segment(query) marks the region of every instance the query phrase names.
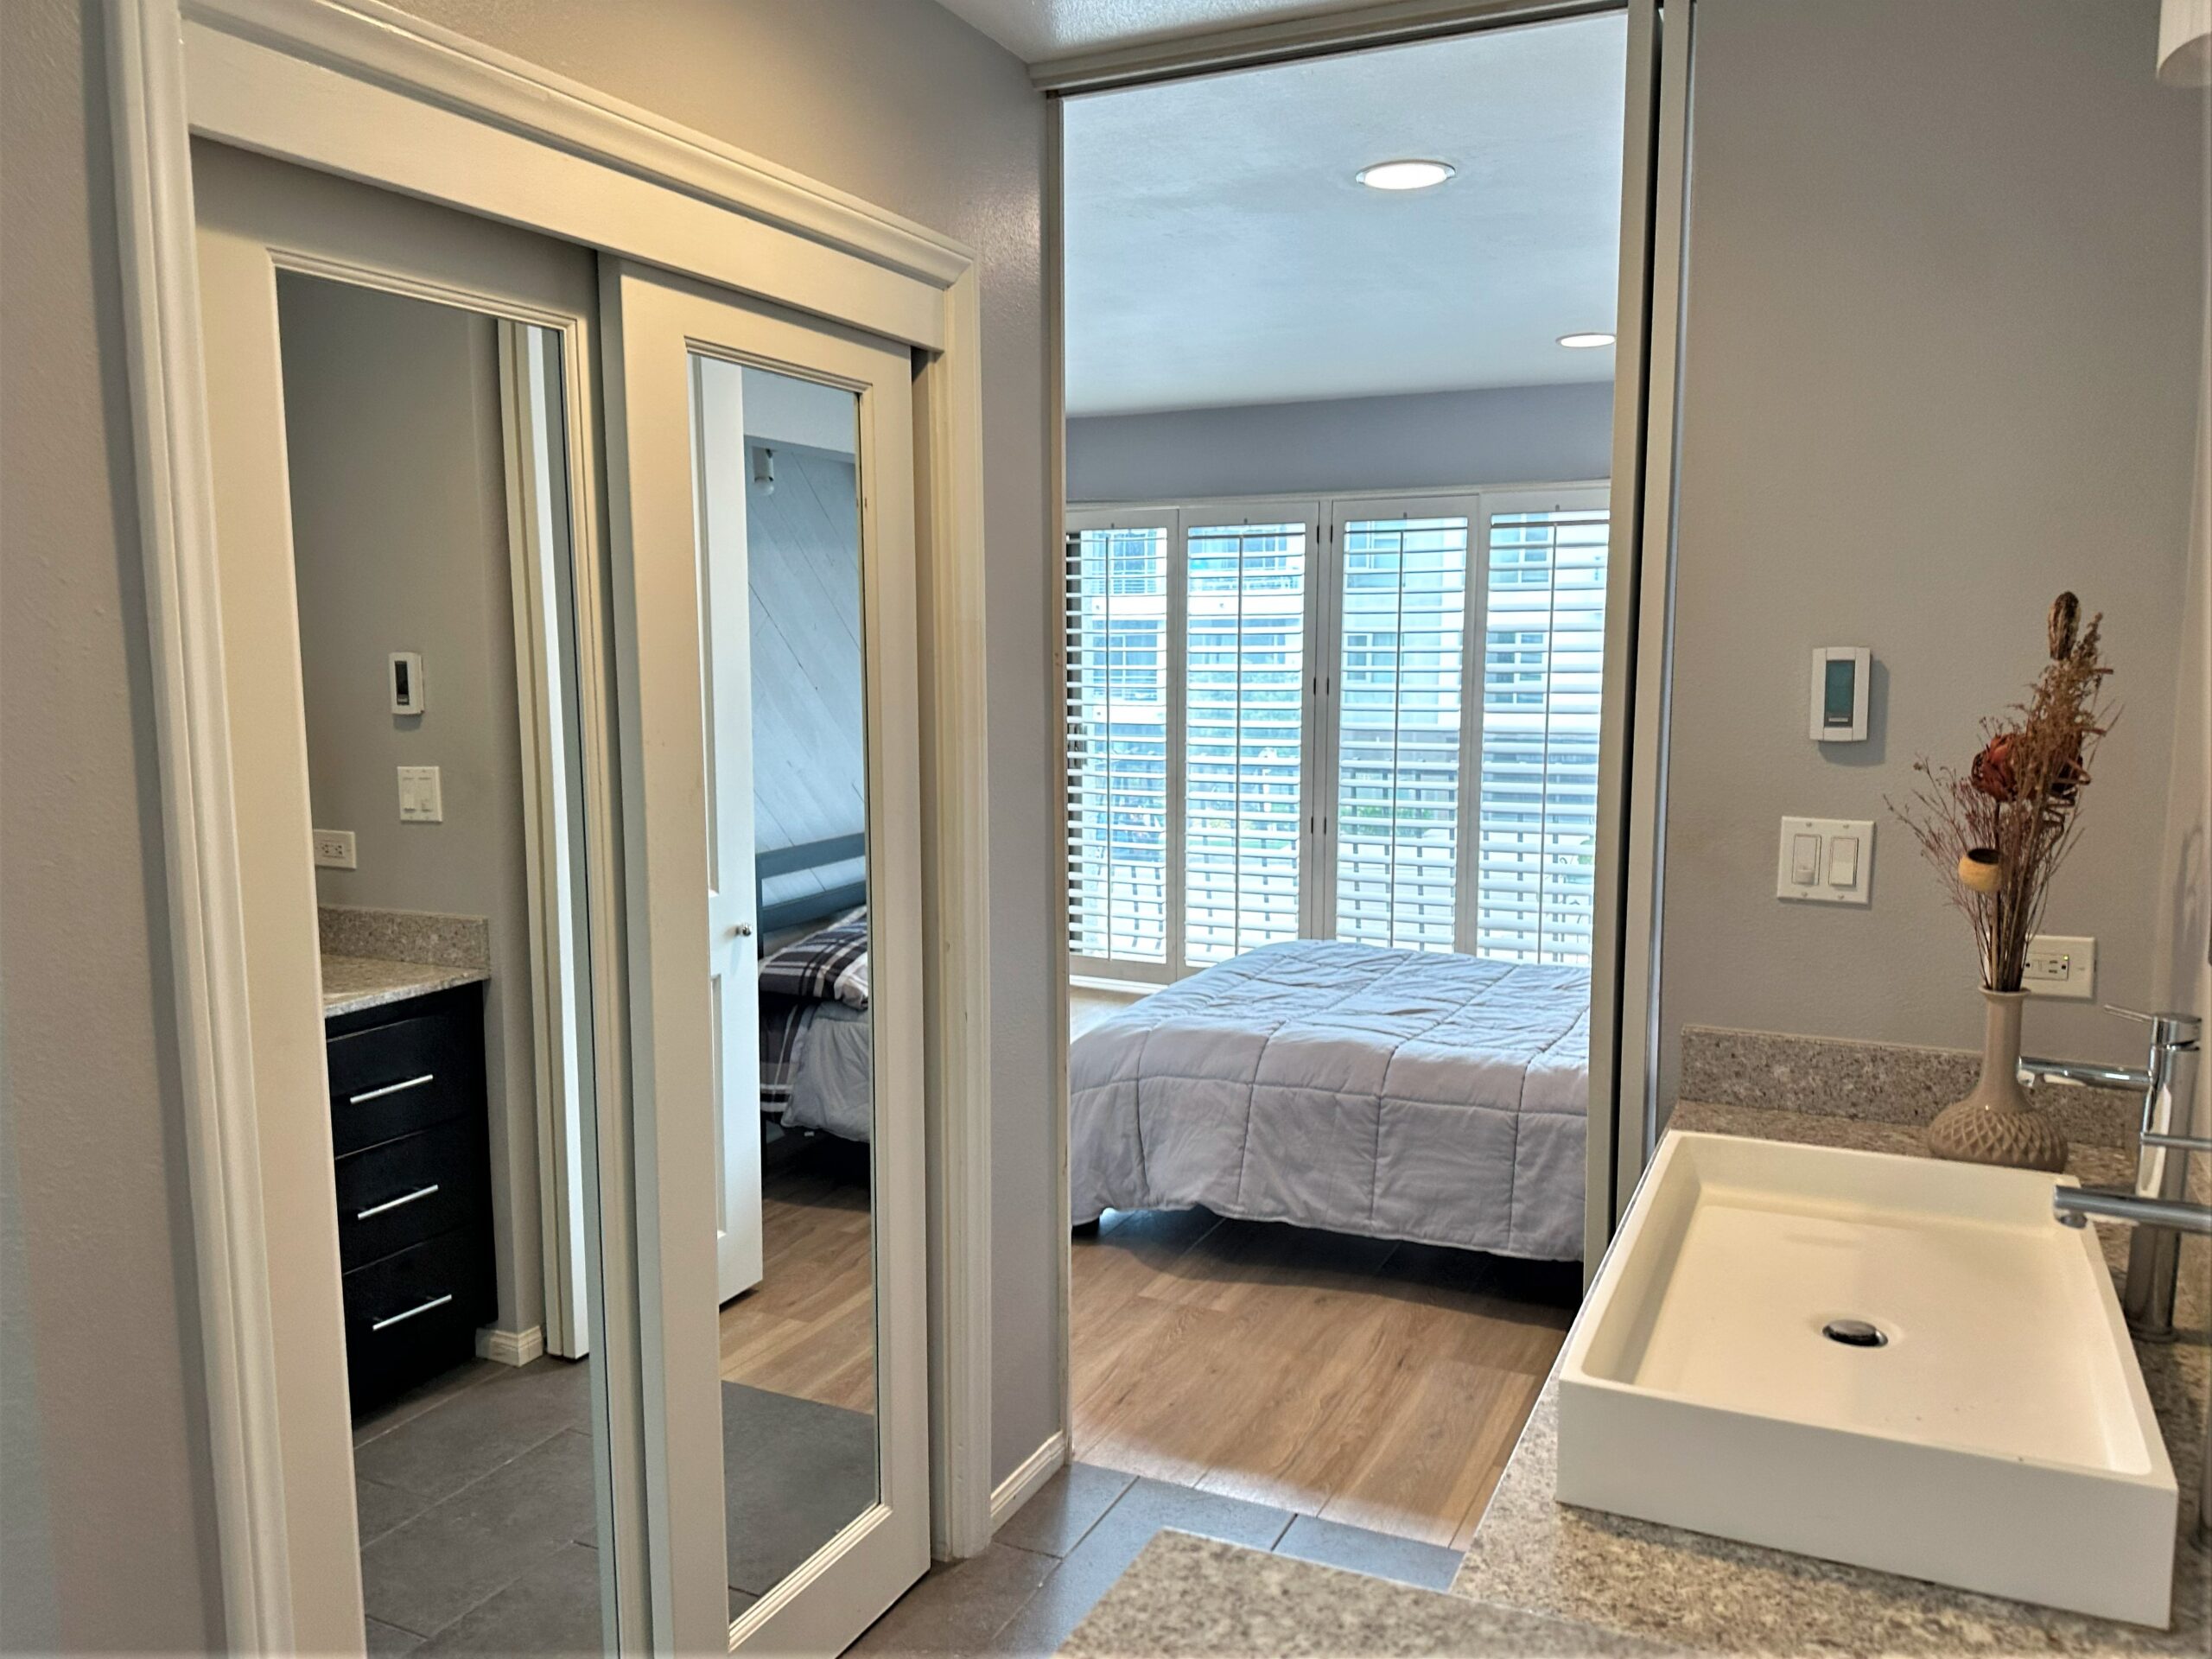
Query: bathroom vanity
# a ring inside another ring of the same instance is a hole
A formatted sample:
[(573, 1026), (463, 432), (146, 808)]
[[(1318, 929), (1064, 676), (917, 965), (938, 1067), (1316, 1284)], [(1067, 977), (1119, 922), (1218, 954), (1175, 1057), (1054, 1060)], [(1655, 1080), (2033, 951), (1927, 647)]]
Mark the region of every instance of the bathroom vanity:
[(350, 1400), (356, 1414), (474, 1356), (476, 1330), (497, 1317), (489, 1184), (482, 965), (467, 962), (424, 963), (325, 952), (322, 967), (326, 1042)]

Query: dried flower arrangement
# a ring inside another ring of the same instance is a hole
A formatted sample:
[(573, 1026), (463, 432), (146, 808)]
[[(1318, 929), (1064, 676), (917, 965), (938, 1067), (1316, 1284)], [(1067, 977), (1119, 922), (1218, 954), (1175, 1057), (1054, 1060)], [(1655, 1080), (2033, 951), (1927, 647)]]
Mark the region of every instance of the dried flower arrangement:
[(2081, 626), (2077, 598), (2063, 592), (2050, 607), (2048, 629), (2050, 662), (2032, 685), (2027, 702), (1982, 723), (1983, 746), (1964, 772), (1918, 758), (1912, 768), (1921, 779), (1905, 802), (1885, 804), (1911, 832), (1945, 882), (1951, 902), (1968, 918), (1980, 957), (1985, 990), (2020, 991), (2029, 944), (2038, 927), (2051, 880), (2075, 842), (2094, 748), (2113, 718), (2103, 706), (2104, 682), (2112, 671), (2101, 661), (2100, 613)]

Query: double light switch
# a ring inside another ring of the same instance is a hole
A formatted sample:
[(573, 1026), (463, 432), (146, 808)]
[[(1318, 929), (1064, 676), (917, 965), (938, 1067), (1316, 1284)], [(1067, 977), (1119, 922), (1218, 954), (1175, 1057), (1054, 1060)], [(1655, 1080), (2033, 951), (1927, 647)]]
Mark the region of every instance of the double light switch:
[(1836, 904), (1867, 905), (1874, 827), (1872, 822), (1784, 817), (1781, 822), (1777, 884), (1777, 897)]

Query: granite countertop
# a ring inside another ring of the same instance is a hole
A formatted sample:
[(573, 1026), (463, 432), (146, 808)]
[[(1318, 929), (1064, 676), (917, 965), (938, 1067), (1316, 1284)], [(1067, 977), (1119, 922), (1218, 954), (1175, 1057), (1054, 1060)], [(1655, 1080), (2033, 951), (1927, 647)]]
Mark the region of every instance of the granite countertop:
[[(2177, 1344), (2139, 1345), (2138, 1355), (2182, 1490), (2180, 1537), (2177, 1537), (2173, 1629), (2161, 1631), (2012, 1602), (1557, 1503), (1554, 1498), (1558, 1382), (1547, 1383), (1480, 1525), (1451, 1593), (1479, 1604), (1501, 1605), (1712, 1653), (1887, 1655), (1979, 1652), (2108, 1655), (2206, 1652), (2212, 1621), (2212, 1578), (2206, 1551), (2190, 1541), (2208, 1386), (2208, 1241), (2191, 1239), (2184, 1253)], [(1675, 1109), (1673, 1127), (1910, 1154), (1922, 1151), (1917, 1128), (1893, 1122), (1684, 1103)], [(2120, 1148), (2076, 1146), (2071, 1172), (2088, 1183), (2131, 1178), (2133, 1158)], [(2126, 1258), (2126, 1229), (2099, 1229), (2115, 1268)]]
[(489, 979), (488, 969), (479, 966), (437, 964), (325, 954), (321, 957), (323, 1013), (325, 1019)]
[(318, 909), (324, 1018), (330, 1018), (491, 978), (489, 921), (480, 917), (324, 904)]
[(1471, 1602), (1460, 1598), (1171, 1530), (1157, 1535), (1073, 1632), (1060, 1652), (1072, 1659), (1261, 1659), (1266, 1656), (1387, 1655), (1413, 1659), (1449, 1655), (1469, 1659), (1637, 1659), (1679, 1652), (1660, 1643), (1540, 1614)]

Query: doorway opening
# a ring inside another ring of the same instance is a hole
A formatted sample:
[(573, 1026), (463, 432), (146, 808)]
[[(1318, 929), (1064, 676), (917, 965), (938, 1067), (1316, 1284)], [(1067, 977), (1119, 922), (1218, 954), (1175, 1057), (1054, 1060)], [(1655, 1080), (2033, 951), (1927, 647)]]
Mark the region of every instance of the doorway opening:
[(1624, 14), (1604, 13), (1069, 98), (1065, 107), (1066, 536), (1063, 563), (1071, 1256), (1070, 1459), (1082, 1469), (1195, 1491), (1233, 1537), (1440, 1586), (1449, 1582), (1558, 1351), (1581, 1287), (1598, 815), (1628, 30)]

